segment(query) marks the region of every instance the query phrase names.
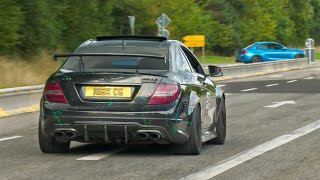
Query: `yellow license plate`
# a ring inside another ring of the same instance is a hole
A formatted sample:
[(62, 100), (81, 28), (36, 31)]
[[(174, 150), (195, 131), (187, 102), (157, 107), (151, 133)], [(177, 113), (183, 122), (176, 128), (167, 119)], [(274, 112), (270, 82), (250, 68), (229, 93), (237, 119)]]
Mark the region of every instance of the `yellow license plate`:
[(85, 88), (85, 96), (88, 97), (115, 97), (126, 98), (131, 97), (131, 87), (98, 87), (88, 86), (86, 87)]

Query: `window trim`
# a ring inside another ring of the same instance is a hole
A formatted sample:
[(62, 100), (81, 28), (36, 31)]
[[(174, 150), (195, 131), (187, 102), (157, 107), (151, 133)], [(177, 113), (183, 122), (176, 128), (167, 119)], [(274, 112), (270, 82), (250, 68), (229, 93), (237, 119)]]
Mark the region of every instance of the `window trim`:
[[(182, 45), (180, 45), (180, 49), (181, 48), (183, 53), (186, 57), (188, 61), (189, 64), (195, 72), (196, 73), (203, 76), (204, 78), (206, 74), (205, 73), (205, 72), (202, 67), (199, 61), (193, 53), (186, 47)], [(184, 52), (186, 51), (188, 54), (189, 52), (189, 54), (194, 62), (199, 66), (200, 66), (202, 72), (198, 73), (200, 72), (196, 72), (198, 71), (194, 69), (191, 63), (189, 57), (188, 59), (188, 55)]]
[(188, 65), (191, 71), (189, 72), (196, 72), (192, 66), (191, 65), (189, 61), (189, 60), (185, 54), (183, 50), (180, 46), (176, 46), (178, 47), (178, 52), (179, 50), (184, 57), (185, 58)]

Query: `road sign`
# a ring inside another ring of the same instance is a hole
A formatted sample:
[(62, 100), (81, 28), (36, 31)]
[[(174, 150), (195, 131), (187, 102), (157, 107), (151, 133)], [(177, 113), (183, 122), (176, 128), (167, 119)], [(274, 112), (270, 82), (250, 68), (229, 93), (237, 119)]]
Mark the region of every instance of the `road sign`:
[(190, 41), (194, 42), (195, 41), (200, 42), (198, 41), (203, 42), (205, 41), (205, 36), (203, 35), (189, 35), (182, 38), (184, 39), (182, 40), (186, 41)]
[(184, 44), (188, 47), (204, 47), (205, 45), (205, 36), (203, 35), (188, 35), (184, 37), (183, 38), (184, 42), (185, 40)]
[(195, 42), (189, 41), (185, 42), (184, 41), (185, 46), (190, 47), (204, 47), (205, 45), (205, 43), (200, 41), (199, 42), (193, 41)]
[(162, 28), (166, 28), (169, 24), (171, 21), (171, 20), (166, 14), (162, 13), (156, 20), (156, 24), (160, 27)]
[(202, 60), (204, 64), (205, 60), (205, 36), (203, 35), (188, 35), (184, 37), (183, 38), (185, 46), (193, 48), (194, 47), (201, 47), (202, 49)]
[(314, 40), (310, 38), (305, 41), (305, 45), (307, 48), (311, 48), (314, 47)]

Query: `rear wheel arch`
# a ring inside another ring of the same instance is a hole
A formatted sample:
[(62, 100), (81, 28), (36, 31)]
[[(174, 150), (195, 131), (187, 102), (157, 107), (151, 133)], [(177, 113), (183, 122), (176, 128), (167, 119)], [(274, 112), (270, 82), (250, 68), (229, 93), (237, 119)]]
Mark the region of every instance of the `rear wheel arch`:
[(190, 126), (189, 139), (186, 143), (182, 144), (173, 144), (173, 149), (175, 153), (175, 154), (188, 155), (196, 155), (200, 154), (201, 149), (202, 145), (202, 136), (201, 117), (201, 108), (199, 102), (192, 113), (192, 122)]

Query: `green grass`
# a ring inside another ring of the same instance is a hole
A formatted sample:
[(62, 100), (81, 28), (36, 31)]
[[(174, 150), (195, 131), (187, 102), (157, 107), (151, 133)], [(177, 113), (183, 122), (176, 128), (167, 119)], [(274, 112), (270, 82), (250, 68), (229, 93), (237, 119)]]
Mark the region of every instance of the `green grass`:
[(219, 64), (226, 64), (235, 63), (235, 58), (234, 56), (230, 57), (218, 56), (206, 56), (205, 58), (205, 62), (203, 62), (202, 58), (200, 56), (199, 59), (201, 62), (202, 63), (206, 63)]
[(315, 59), (319, 61), (320, 61), (320, 52), (315, 52)]

